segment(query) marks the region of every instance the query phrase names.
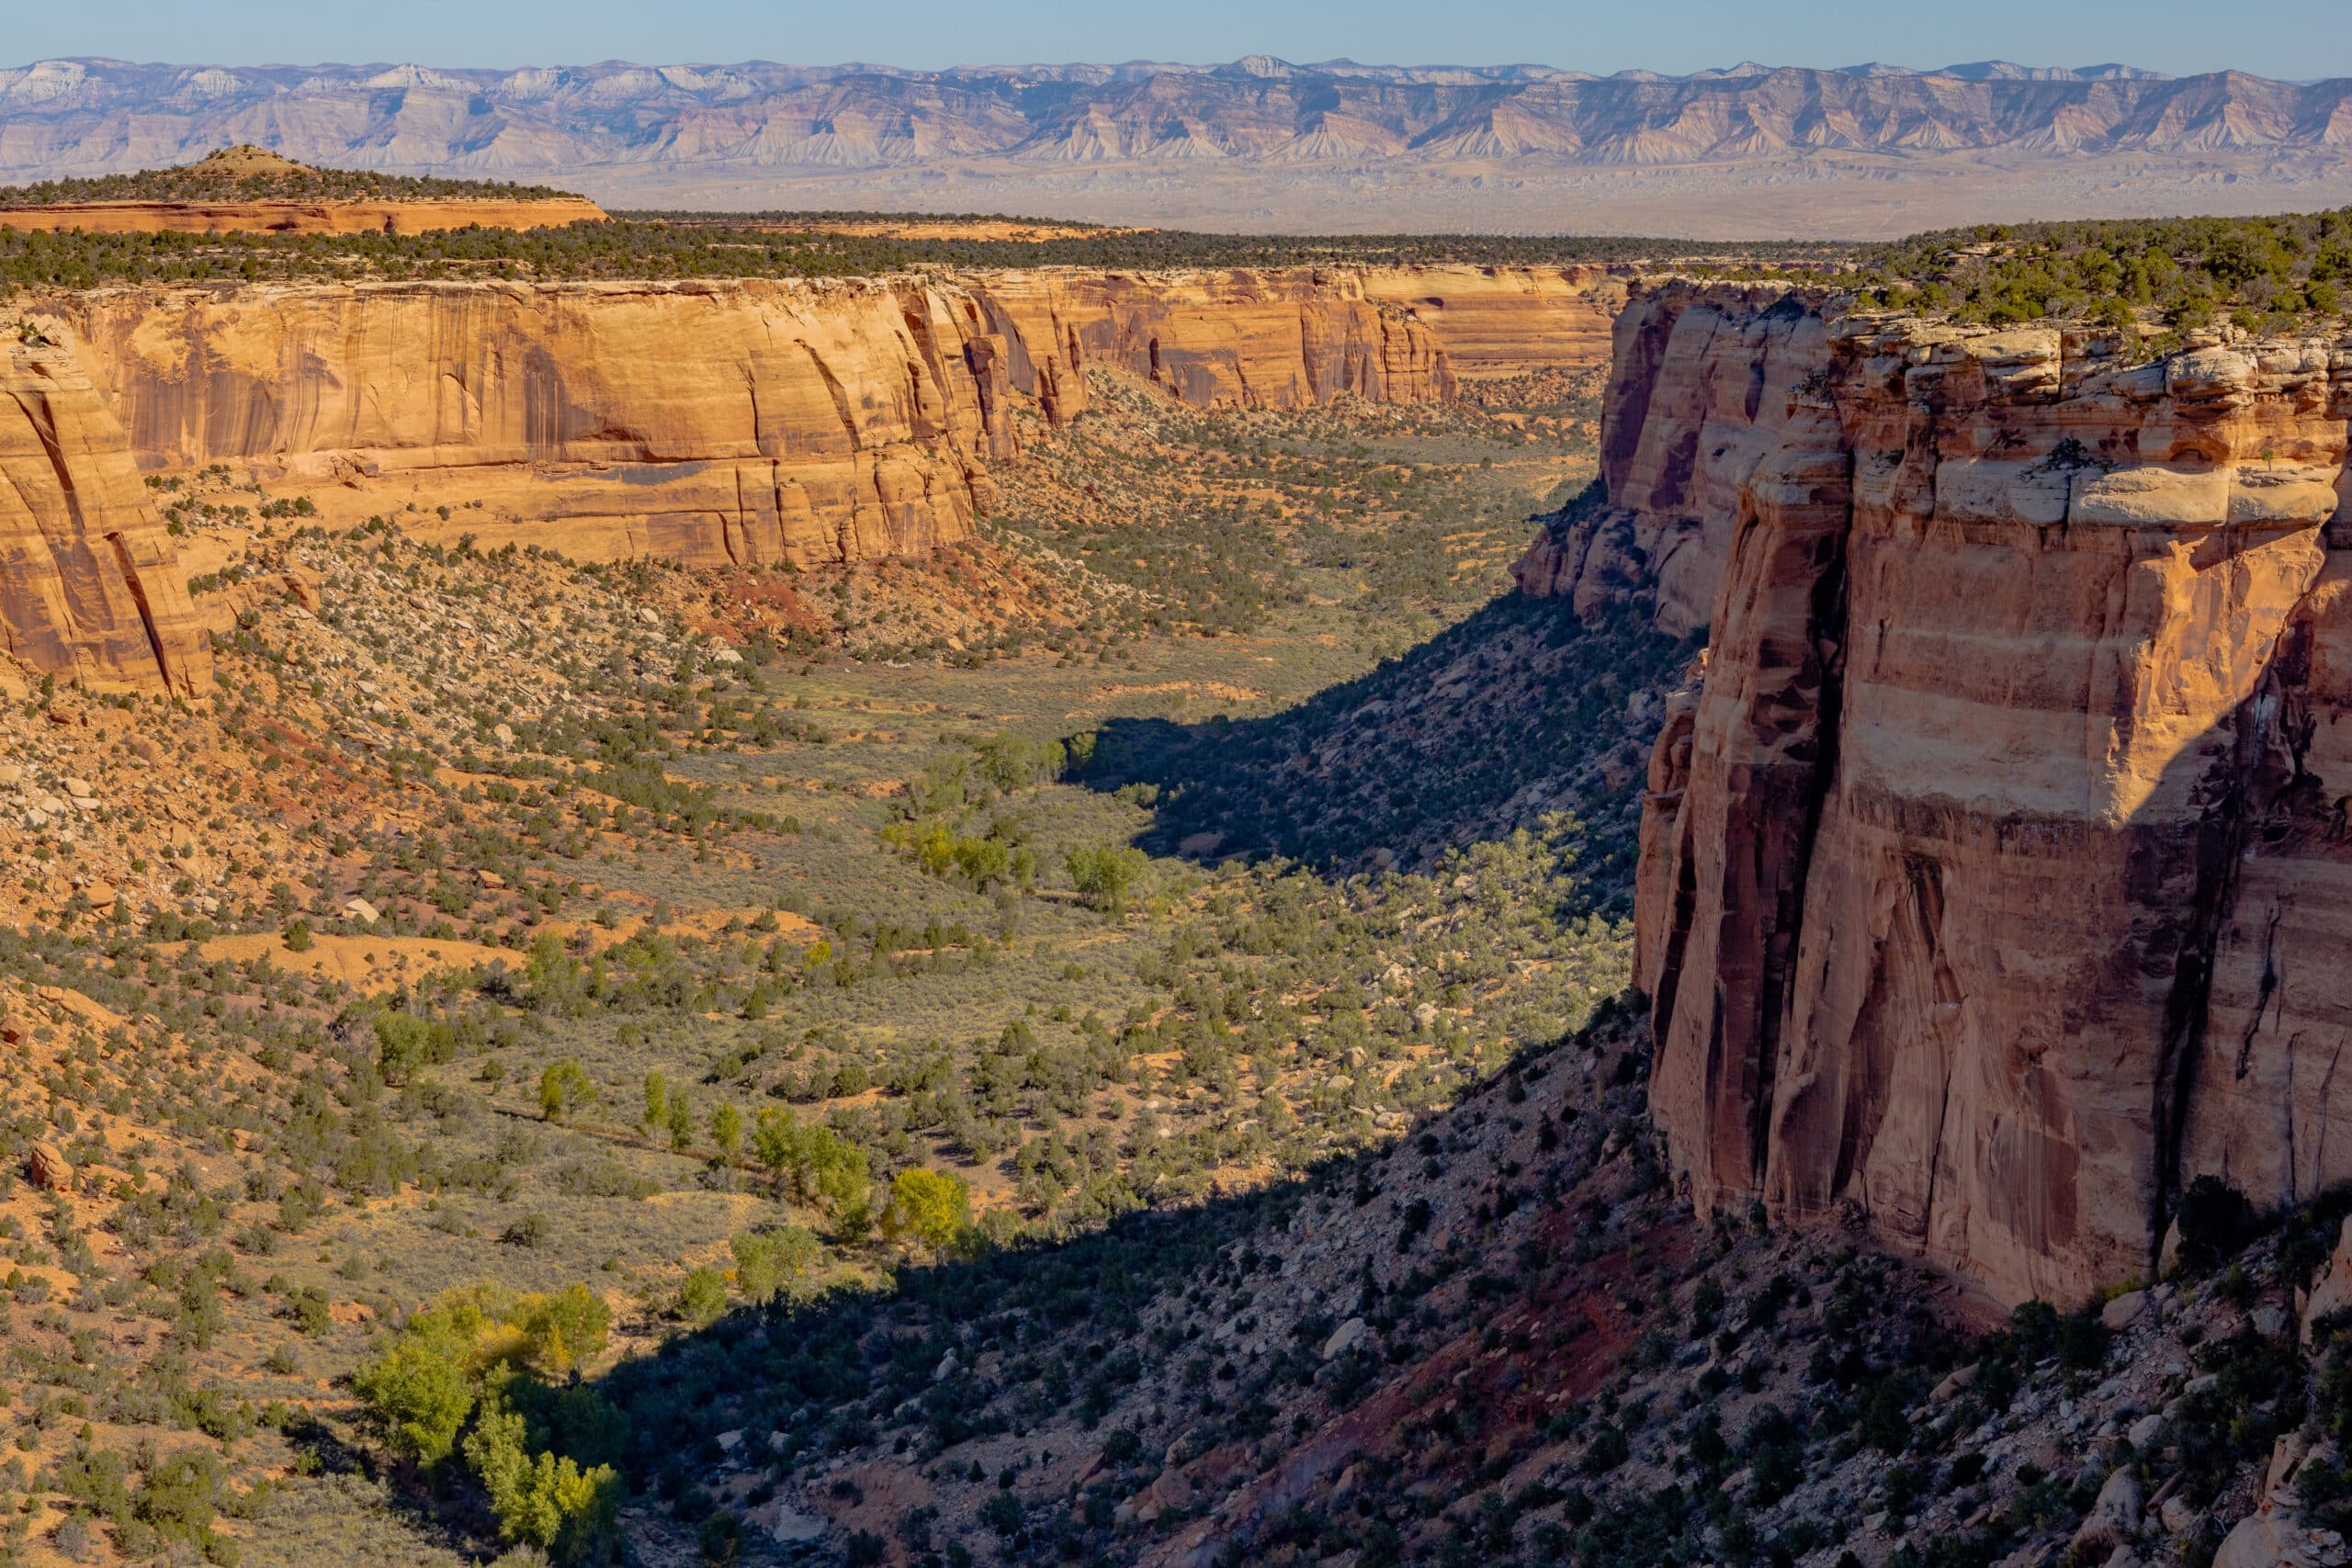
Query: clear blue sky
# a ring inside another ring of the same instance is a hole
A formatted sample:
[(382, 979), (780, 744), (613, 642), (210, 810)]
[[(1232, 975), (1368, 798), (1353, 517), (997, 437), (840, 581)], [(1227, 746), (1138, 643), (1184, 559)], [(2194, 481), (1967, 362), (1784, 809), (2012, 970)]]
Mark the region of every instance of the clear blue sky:
[(0, 64), (68, 54), (212, 64), (390, 61), (502, 67), (625, 59), (651, 62), (771, 60), (816, 64), (862, 60), (931, 69), (950, 64), (1154, 59), (1215, 62), (1258, 51), (1303, 62), (1340, 56), (1387, 63), (1535, 62), (1602, 73), (1635, 66), (1675, 73), (1750, 58), (1774, 64), (1847, 65), (1871, 59), (1923, 67), (1992, 58), (2071, 66), (2115, 60), (2178, 74), (2227, 67), (2292, 79), (2352, 74), (2352, 25), (2345, 0), (2143, 0), (2130, 5), (2057, 0), (1877, 0), (1866, 5), (1827, 0), (1708, 0), (1682, 5), (1570, 0), (18, 0), (0, 38)]

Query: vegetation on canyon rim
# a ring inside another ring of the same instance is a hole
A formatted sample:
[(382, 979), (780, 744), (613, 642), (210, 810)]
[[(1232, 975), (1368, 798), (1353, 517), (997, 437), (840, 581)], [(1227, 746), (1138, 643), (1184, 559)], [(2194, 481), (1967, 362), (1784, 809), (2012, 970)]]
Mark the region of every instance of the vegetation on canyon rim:
[[(1916, 310), (1995, 325), (2055, 319), (2086, 320), (2144, 336), (2152, 349), (2177, 344), (2181, 333), (2225, 321), (2249, 332), (2288, 333), (2339, 317), (2352, 285), (2352, 209), (2266, 217), (1995, 225), (1923, 234), (1894, 243), (1724, 243), (1576, 236), (1260, 236), (1109, 228), (1042, 239), (899, 238), (831, 231), (801, 214), (790, 229), (749, 217), (677, 218), (651, 215), (528, 231), (475, 228), (410, 236), (355, 235), (20, 233), (0, 226), (0, 286), (76, 288), (130, 283), (496, 277), (542, 280), (851, 277), (934, 267), (965, 270), (1054, 265), (1158, 268), (1453, 263), (1498, 266), (1641, 263), (1712, 276), (1849, 289), (1860, 308)], [(559, 194), (489, 186), (505, 197)]]
[(1042, 240), (911, 239), (806, 231), (701, 220), (687, 221), (639, 219), (522, 230), (473, 227), (419, 235), (17, 232), (0, 222), (0, 285), (75, 288), (141, 282), (511, 277), (542, 280), (855, 277), (933, 267), (975, 270), (1057, 265), (1151, 268), (1464, 263), (1498, 265), (1595, 264), (1666, 257), (1774, 259), (1791, 265), (1831, 265), (1853, 254), (1853, 247), (1803, 243), (1710, 245), (1695, 242), (1600, 238), (1486, 236), (1294, 237), (1113, 230), (1083, 237)]
[(1885, 248), (1859, 269), (1838, 275), (1837, 283), (1858, 289), (1864, 307), (1949, 313), (1956, 321), (2011, 324), (2058, 317), (2084, 319), (2135, 332), (2146, 314), (2172, 334), (2224, 321), (2251, 333), (2290, 333), (2340, 316), (2352, 298), (2352, 208), (2315, 213), (2249, 218), (2166, 219), (1984, 226), (1921, 235)]

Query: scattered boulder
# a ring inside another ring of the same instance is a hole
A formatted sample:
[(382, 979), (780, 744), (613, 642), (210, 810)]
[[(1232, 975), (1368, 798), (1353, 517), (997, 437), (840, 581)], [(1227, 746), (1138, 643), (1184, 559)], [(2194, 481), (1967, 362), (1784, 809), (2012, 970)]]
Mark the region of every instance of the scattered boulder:
[(816, 1541), (824, 1536), (827, 1528), (823, 1517), (794, 1509), (778, 1499), (750, 1511), (749, 1517), (780, 1544), (794, 1545)]
[(2313, 1531), (2291, 1510), (2252, 1514), (2235, 1525), (2213, 1556), (2211, 1568), (2339, 1568), (2348, 1558), (2340, 1538), (2332, 1531)]
[(1940, 1404), (1948, 1401), (1973, 1385), (1979, 1374), (1980, 1367), (1978, 1363), (1972, 1363), (1955, 1370), (1938, 1383), (1928, 1395), (1930, 1404)]
[(2141, 1318), (2148, 1306), (2148, 1296), (2145, 1291), (2131, 1291), (2118, 1295), (2108, 1302), (2101, 1309), (2101, 1322), (2108, 1330), (2119, 1332), (2128, 1328)]
[(2289, 1434), (2275, 1442), (2257, 1509), (2233, 1527), (2214, 1555), (2213, 1568), (2341, 1568), (2352, 1560), (2352, 1552), (2336, 1531), (2313, 1526), (2301, 1513), (2295, 1483), (2305, 1462), (2315, 1455), (2333, 1456), (2332, 1444), (2315, 1449), (2299, 1434)]
[(1134, 1503), (1135, 1517), (1143, 1523), (1154, 1522), (1170, 1510), (1182, 1509), (1191, 1506), (1195, 1494), (1192, 1482), (1182, 1471), (1171, 1466), (1161, 1472)]
[(27, 1180), (35, 1188), (53, 1191), (63, 1191), (69, 1189), (73, 1170), (62, 1153), (52, 1145), (37, 1141), (31, 1145), (26, 1159), (25, 1173)]
[(2084, 1561), (2096, 1554), (2102, 1555), (2127, 1542), (2138, 1529), (2144, 1507), (2144, 1495), (2137, 1475), (2129, 1468), (2118, 1468), (2109, 1475), (2093, 1505), (2075, 1534), (2069, 1551), (2076, 1561)]
[(1327, 1339), (1322, 1349), (1322, 1358), (1327, 1360), (1336, 1359), (1361, 1345), (1369, 1334), (1368, 1325), (1361, 1316), (1354, 1316), (1342, 1323)]

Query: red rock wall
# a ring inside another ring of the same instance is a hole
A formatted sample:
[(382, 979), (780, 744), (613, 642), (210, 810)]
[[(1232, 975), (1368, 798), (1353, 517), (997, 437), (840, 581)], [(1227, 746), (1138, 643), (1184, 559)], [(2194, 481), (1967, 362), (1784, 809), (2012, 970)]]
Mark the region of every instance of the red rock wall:
[(1405, 309), (1371, 300), (1358, 274), (1300, 271), (1159, 276), (993, 274), (984, 285), (921, 280), (578, 285), (492, 283), (106, 289), (42, 299), (30, 316), (60, 346), (15, 355), (16, 417), (0, 434), (0, 536), (7, 552), (0, 634), (32, 670), (130, 682), (196, 680), (202, 649), (173, 555), (136, 474), (228, 461), (281, 491), (310, 494), (331, 524), (389, 513), (420, 536), (537, 543), (585, 560), (652, 554), (696, 564), (850, 561), (922, 552), (967, 536), (994, 499), (990, 468), (1015, 457), (1014, 401), (1028, 395), (1057, 420), (1084, 409), (1088, 362), (1127, 365), (1197, 406), (1306, 407), (1345, 394), (1414, 402), (1451, 398), (1454, 383), (1438, 340)]
[(1596, 368), (1609, 364), (1614, 321), (1625, 302), (1636, 269), (1624, 265), (1505, 266), (1430, 264), (1364, 270), (1365, 295), (1375, 302), (1406, 310), (1438, 340), (1455, 376), (1464, 381), (1529, 376), (1555, 370)]
[[(1438, 402), (1456, 394), (1446, 335), (1461, 341), (1483, 375), (1593, 362), (1599, 320), (1624, 283), (1600, 269), (1410, 268), (1136, 275), (1058, 270), (938, 280), (535, 285), (498, 282), (119, 288), (48, 296), (30, 314), (62, 346), (42, 362), (74, 394), (52, 407), (66, 444), (107, 468), (107, 487), (72, 489), (79, 503), (106, 509), (73, 525), (133, 551), (139, 581), (179, 578), (135, 474), (229, 462), (281, 493), (304, 493), (338, 526), (384, 513), (422, 537), (539, 544), (582, 560), (651, 554), (699, 565), (853, 561), (922, 552), (967, 536), (994, 499), (991, 469), (1016, 456), (1014, 404), (1025, 397), (1055, 421), (1084, 411), (1089, 367), (1123, 366), (1197, 407), (1304, 408), (1343, 397)], [(10, 644), (36, 670), (137, 680), (141, 655), (119, 613), (97, 606), (88, 572), (51, 562), (54, 528), (23, 524), (4, 619)], [(190, 663), (202, 639), (180, 624), (185, 593), (164, 585), (153, 659)], [(0, 474), (40, 490), (51, 468), (29, 434), (0, 452)]]
[(992, 494), (986, 467), (1014, 451), (1003, 348), (955, 297), (917, 285), (725, 283), (662, 285), (401, 284), (90, 291), (43, 301), (82, 349), (145, 468), (185, 468), (223, 460), (312, 496), (334, 522), (390, 512), (415, 532), (537, 543), (585, 560), (652, 553), (698, 565), (858, 559), (923, 551), (966, 536)]
[(1674, 1162), (1702, 1208), (1760, 1201), (1792, 1221), (1850, 1213), (2007, 1299), (2070, 1297), (2153, 1268), (2175, 1200), (2196, 1174), (2217, 1173), (2268, 1205), (2352, 1177), (2352, 1077), (2335, 1071), (2352, 1021), (2352, 986), (2335, 959), (2352, 923), (2352, 553), (2346, 467), (2352, 344), (2314, 341), (2209, 349), (2125, 369), (2088, 335), (1961, 332), (1887, 320), (1827, 321), (1812, 306), (1676, 288), (1638, 299), (1621, 325), (1606, 460), (1615, 506), (1532, 556), (1521, 574), (1543, 592), (1642, 594), (1670, 626), (1707, 591), (1710, 654), (1702, 686), (1677, 705), (1653, 760), (1640, 870), (1638, 967), (1657, 1023), (1655, 1111)]

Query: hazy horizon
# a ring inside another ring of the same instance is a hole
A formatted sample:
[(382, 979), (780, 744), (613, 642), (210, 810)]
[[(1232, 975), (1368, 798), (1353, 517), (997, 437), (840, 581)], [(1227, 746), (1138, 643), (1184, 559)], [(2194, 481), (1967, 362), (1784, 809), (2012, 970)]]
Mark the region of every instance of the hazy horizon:
[(1746, 59), (1776, 60), (1831, 40), (1841, 61), (2120, 61), (2175, 76), (2226, 69), (2303, 82), (2352, 73), (2352, 38), (2337, 6), (2309, 0), (2270, 0), (2238, 7), (2219, 37), (2210, 10), (2176, 0), (2049, 7), (2018, 0), (1984, 0), (1963, 14), (1817, 1), (1762, 10), (1721, 0), (1643, 10), (1500, 0), (1450, 10), (1443, 18), (1444, 49), (1431, 51), (1429, 12), (1398, 0), (1309, 0), (1276, 11), (1235, 0), (1209, 0), (1176, 10), (1102, 7), (1069, 0), (993, 6), (908, 0), (887, 15), (813, 10), (784, 18), (746, 0), (725, 0), (657, 13), (609, 0), (513, 0), (493, 8), (453, 0), (418, 0), (390, 15), (269, 0), (194, 10), (156, 0), (91, 0), (79, 6), (21, 16), (12, 28), (13, 52), (25, 61), (87, 57), (198, 64), (433, 61), (445, 68), (505, 70), (561, 61), (880, 61), (923, 72), (986, 62), (1221, 62), (1261, 53), (1294, 61), (1407, 62), (1439, 51), (1459, 61), (1543, 62), (1602, 76), (1634, 68), (1679, 76)]
[(1655, 77), (1672, 80), (1750, 75), (1786, 70), (1842, 74), (1877, 73), (1976, 77), (2013, 72), (2008, 80), (2035, 75), (2096, 77), (2117, 75), (2173, 79), (2236, 73), (2303, 86), (2352, 77), (2352, 69), (2293, 76), (2221, 62), (2188, 72), (2163, 70), (2129, 58), (2074, 62), (1994, 55), (1928, 64), (1891, 59), (1863, 59), (1837, 64), (1747, 58), (1675, 70), (1630, 63), (1605, 70), (1539, 58), (1361, 58), (1343, 54), (1307, 58), (1254, 51), (1222, 58), (1163, 56), (965, 59), (940, 64), (918, 64), (881, 58), (796, 58), (787, 55), (545, 57), (509, 63), (475, 63), (439, 59), (418, 53), (376, 57), (241, 60), (155, 58), (90, 51), (28, 56), (0, 63), (0, 72), (20, 72), (52, 63), (108, 64), (161, 70), (301, 71), (413, 69), (469, 74), (610, 68), (716, 70), (761, 66), (815, 72), (865, 72), (913, 75), (1038, 71), (1160, 69), (1204, 73), (1228, 70), (1251, 60), (1269, 60), (1293, 70), (1309, 72), (1337, 69), (1370, 72), (1544, 72), (1597, 79)]

